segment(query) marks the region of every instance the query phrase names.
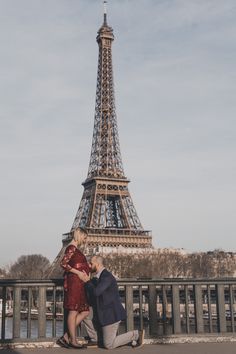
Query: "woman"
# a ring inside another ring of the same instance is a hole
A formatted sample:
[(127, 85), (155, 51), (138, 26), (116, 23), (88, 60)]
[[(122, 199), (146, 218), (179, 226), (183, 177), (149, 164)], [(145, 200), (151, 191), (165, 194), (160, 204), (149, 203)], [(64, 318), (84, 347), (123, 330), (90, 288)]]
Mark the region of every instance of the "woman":
[(76, 348), (83, 348), (84, 346), (79, 344), (76, 339), (77, 328), (83, 319), (89, 315), (89, 307), (85, 292), (83, 281), (78, 277), (79, 271), (85, 271), (88, 275), (90, 270), (85, 256), (79, 249), (80, 246), (85, 243), (87, 236), (87, 231), (81, 228), (77, 228), (73, 233), (73, 238), (66, 248), (64, 256), (60, 264), (64, 271), (64, 307), (68, 312), (67, 323), (68, 329), (68, 333), (66, 333), (56, 342), (60, 345), (69, 348), (69, 347)]

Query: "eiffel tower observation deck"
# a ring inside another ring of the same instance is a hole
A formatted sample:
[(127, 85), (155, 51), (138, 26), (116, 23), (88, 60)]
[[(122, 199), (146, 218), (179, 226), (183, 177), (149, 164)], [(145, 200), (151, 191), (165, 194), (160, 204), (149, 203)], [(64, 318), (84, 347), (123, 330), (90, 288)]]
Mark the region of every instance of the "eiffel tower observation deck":
[(91, 154), (87, 177), (83, 183), (84, 189), (83, 195), (70, 232), (63, 235), (63, 249), (71, 239), (71, 232), (79, 226), (88, 229), (87, 253), (99, 252), (104, 253), (116, 250), (132, 252), (143, 251), (152, 248), (152, 239), (150, 231), (144, 230), (138, 216), (128, 189), (129, 180), (125, 177), (120, 150), (115, 103), (112, 61), (112, 43), (114, 39), (113, 30), (107, 23), (106, 1), (104, 1), (104, 18), (103, 23), (97, 34), (97, 41), (99, 49), (98, 64), (96, 98), (94, 125)]

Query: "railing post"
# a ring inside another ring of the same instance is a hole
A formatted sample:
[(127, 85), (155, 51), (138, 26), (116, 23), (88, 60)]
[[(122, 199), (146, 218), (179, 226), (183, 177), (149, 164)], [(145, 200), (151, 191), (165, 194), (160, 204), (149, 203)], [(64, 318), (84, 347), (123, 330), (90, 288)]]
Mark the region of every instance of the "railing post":
[(19, 286), (15, 286), (13, 292), (13, 339), (20, 338), (20, 321), (21, 299), (21, 289)]
[(56, 288), (54, 284), (53, 289), (53, 306), (51, 310), (52, 312), (52, 337), (56, 337)]
[(6, 299), (7, 293), (6, 288), (4, 285), (2, 292), (2, 315), (1, 322), (2, 320), (1, 327), (1, 340), (4, 340), (5, 338), (5, 325), (6, 309)]
[(213, 332), (212, 317), (212, 313), (211, 298), (211, 290), (210, 285), (207, 285), (207, 296), (208, 310), (209, 326), (209, 330), (211, 334)]
[(163, 329), (163, 334), (166, 334), (167, 332), (167, 312), (168, 304), (166, 292), (166, 287), (164, 284), (162, 287), (162, 313)]
[(172, 285), (172, 308), (173, 326), (173, 333), (175, 334), (177, 334), (181, 333), (180, 314), (180, 304), (179, 289), (179, 285)]
[(196, 333), (203, 333), (204, 331), (203, 317), (203, 313), (202, 294), (202, 290), (201, 285), (194, 285), (194, 300), (195, 318), (195, 327)]
[(46, 289), (44, 286), (40, 286), (39, 288), (38, 307), (38, 337), (41, 338), (45, 338), (46, 336)]
[(128, 331), (133, 330), (134, 326), (133, 321), (133, 290), (132, 285), (127, 285), (125, 286), (126, 302), (126, 308), (127, 316), (126, 323), (126, 327)]
[(30, 338), (31, 336), (31, 316), (32, 300), (32, 290), (30, 286), (28, 289), (28, 306), (27, 323), (27, 338)]
[(139, 288), (139, 308), (140, 320), (139, 327), (141, 331), (143, 328), (143, 311), (142, 313), (143, 307), (143, 302), (142, 295), (143, 297), (142, 289), (142, 285), (140, 285)]
[(151, 335), (157, 334), (158, 327), (157, 316), (157, 295), (156, 286), (154, 285), (149, 285), (149, 331)]
[(189, 292), (188, 285), (186, 285), (184, 286), (185, 302), (185, 309), (186, 325), (186, 331), (188, 335), (190, 333), (190, 329), (189, 312)]
[(232, 285), (230, 285), (229, 288), (230, 303), (230, 307), (231, 321), (231, 331), (234, 332), (235, 332), (235, 328), (234, 313), (234, 306), (233, 291)]
[(224, 289), (224, 285), (217, 284), (216, 287), (216, 296), (217, 308), (218, 326), (218, 331), (222, 333), (222, 332), (226, 332), (226, 323), (225, 306)]

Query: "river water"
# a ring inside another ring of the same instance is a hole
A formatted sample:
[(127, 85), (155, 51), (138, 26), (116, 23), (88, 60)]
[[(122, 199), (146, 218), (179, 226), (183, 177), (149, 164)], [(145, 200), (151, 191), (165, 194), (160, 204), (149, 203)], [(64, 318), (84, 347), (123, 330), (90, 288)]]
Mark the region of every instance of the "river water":
[[(11, 317), (6, 317), (5, 326), (5, 338), (8, 339), (12, 339), (13, 327), (13, 318)], [(32, 319), (31, 322), (31, 338), (37, 338), (38, 336), (38, 321)], [(27, 338), (27, 320), (21, 320), (20, 337), (21, 338)], [(47, 319), (46, 324), (46, 337), (48, 338), (52, 338), (52, 329), (53, 321)], [(60, 320), (56, 322), (56, 337), (62, 336), (63, 332), (63, 322), (64, 321)], [(125, 332), (125, 324), (121, 323), (119, 330), (120, 334)], [(146, 331), (146, 337), (148, 333), (148, 324), (144, 322), (144, 327)], [(139, 327), (138, 322), (134, 324), (135, 329), (139, 329)], [(0, 334), (1, 332), (1, 320), (0, 322)]]
[[(5, 323), (5, 339), (12, 339), (13, 327), (13, 317), (7, 317)], [(30, 337), (34, 339), (38, 337), (38, 321), (31, 319), (31, 335)], [(52, 328), (53, 330), (53, 320), (46, 320), (46, 338), (53, 338)], [(21, 322), (20, 334), (20, 338), (27, 338), (27, 320), (22, 319)], [(56, 323), (56, 337), (62, 336), (63, 332), (63, 321), (59, 319)], [(149, 339), (149, 326), (148, 321), (144, 321), (145, 337)], [(165, 327), (166, 332), (165, 334), (169, 335), (173, 333), (171, 324), (167, 324)], [(158, 325), (158, 335), (163, 335), (163, 326), (160, 322)], [(126, 331), (124, 322), (123, 324), (122, 322), (119, 328), (119, 333), (123, 333)], [(209, 333), (209, 323), (204, 323), (204, 329), (206, 333)], [(215, 320), (213, 323), (213, 332), (217, 333), (217, 323)], [(139, 321), (134, 321), (134, 329), (139, 329)], [(195, 326), (190, 324), (190, 333), (195, 333)], [(186, 329), (184, 325), (182, 325), (182, 333), (186, 333)], [(0, 319), (0, 335), (1, 333), (1, 317)], [(230, 325), (228, 329), (228, 324), (227, 322), (227, 330), (230, 331)], [(82, 336), (84, 333), (82, 330)]]
[[(13, 317), (7, 317), (5, 324), (5, 339), (12, 339), (13, 327)], [(38, 337), (38, 321), (31, 319), (31, 335), (30, 337), (34, 339)], [(21, 322), (20, 334), (20, 338), (27, 338), (27, 320), (22, 319)], [(53, 321), (48, 319), (46, 322), (46, 338), (52, 338), (53, 336), (52, 329)], [(56, 323), (56, 337), (60, 337), (63, 333), (63, 321), (59, 319)], [(168, 322), (165, 326), (165, 334), (170, 336), (173, 332), (172, 325)], [(144, 321), (143, 325), (145, 330), (145, 338), (149, 338), (149, 321)], [(159, 322), (158, 325), (158, 335), (163, 335), (164, 331), (163, 324)], [(121, 322), (119, 329), (119, 333), (123, 333), (126, 332), (125, 323)], [(134, 329), (139, 329), (139, 321), (134, 321)], [(190, 324), (190, 333), (195, 333), (195, 327)], [(186, 333), (185, 325), (182, 325), (182, 333)], [(217, 332), (216, 324), (213, 328), (214, 332)], [(209, 332), (208, 326), (207, 325), (204, 331)], [(0, 322), (0, 334), (1, 332), (1, 320)], [(84, 335), (84, 331), (82, 329), (82, 335)]]
[[(8, 317), (6, 318), (5, 327), (5, 337), (6, 339), (10, 339), (12, 338), (13, 328), (13, 319), (12, 317)], [(31, 338), (37, 338), (38, 336), (38, 321), (32, 319), (31, 322)], [(27, 338), (27, 320), (21, 320), (20, 337), (23, 338)], [(57, 337), (62, 335), (63, 333), (63, 321), (59, 320), (61, 321), (56, 321), (56, 335)], [(53, 321), (47, 320), (46, 323), (46, 337), (50, 338), (51, 336), (52, 338), (52, 327)], [(0, 333), (1, 331), (1, 320), (0, 322)]]

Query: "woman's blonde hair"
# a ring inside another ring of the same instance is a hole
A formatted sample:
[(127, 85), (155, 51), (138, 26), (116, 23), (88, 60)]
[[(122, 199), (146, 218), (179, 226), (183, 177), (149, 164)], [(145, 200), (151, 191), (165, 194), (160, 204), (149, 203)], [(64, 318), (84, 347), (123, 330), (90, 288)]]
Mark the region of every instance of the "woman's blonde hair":
[[(79, 227), (78, 228), (74, 230), (72, 236), (73, 234), (73, 238), (77, 243), (78, 241), (78, 245), (81, 245), (82, 243), (81, 239), (81, 235), (86, 235), (87, 237), (88, 233), (87, 230), (83, 228)], [(80, 232), (77, 232), (78, 231)]]

